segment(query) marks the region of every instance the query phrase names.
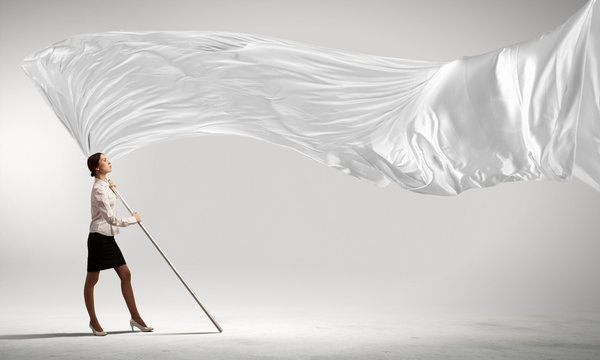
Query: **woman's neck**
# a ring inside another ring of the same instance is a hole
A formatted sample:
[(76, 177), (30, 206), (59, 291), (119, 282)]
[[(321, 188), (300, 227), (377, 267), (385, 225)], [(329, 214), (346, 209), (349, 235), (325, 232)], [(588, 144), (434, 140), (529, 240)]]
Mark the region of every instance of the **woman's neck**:
[(106, 179), (106, 174), (100, 174), (102, 175), (97, 175), (96, 178), (104, 181), (108, 181)]

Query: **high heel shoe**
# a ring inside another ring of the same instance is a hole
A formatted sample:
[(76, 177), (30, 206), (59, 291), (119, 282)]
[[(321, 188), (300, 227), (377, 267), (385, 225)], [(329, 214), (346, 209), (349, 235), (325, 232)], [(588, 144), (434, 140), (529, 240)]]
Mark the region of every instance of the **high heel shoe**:
[(134, 326), (141, 330), (143, 332), (150, 332), (154, 329), (152, 327), (146, 326), (142, 326), (132, 319), (130, 319), (130, 324), (132, 332), (134, 331), (133, 328)]
[(108, 334), (104, 331), (96, 331), (92, 326), (90, 322), (89, 326), (95, 336), (104, 336)]

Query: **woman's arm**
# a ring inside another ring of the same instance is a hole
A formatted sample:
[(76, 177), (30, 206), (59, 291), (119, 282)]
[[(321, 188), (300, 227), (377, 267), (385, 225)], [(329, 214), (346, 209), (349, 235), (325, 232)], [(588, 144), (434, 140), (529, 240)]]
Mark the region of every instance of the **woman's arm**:
[(138, 221), (135, 216), (124, 218), (120, 218), (116, 216), (115, 211), (110, 205), (109, 196), (106, 189), (102, 188), (97, 188), (94, 193), (94, 199), (103, 219), (104, 219), (110, 224), (114, 226), (124, 227), (134, 224)]

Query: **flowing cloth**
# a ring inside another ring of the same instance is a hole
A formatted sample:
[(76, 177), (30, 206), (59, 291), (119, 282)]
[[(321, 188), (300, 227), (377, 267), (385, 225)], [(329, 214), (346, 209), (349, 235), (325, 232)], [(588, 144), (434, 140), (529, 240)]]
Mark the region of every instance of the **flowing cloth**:
[(565, 180), (576, 177), (600, 192), (600, 94), (599, 83), (600, 33), (600, 8), (591, 0), (561, 25), (537, 38), (479, 55), (443, 62), (413, 60), (366, 55), (263, 36), (226, 32), (109, 32), (74, 36), (27, 56), (22, 66), (86, 156), (101, 151), (114, 160), (145, 145), (183, 137), (216, 134), (232, 134), (250, 137), (289, 148), (347, 174), (383, 186), (393, 182), (406, 189), (425, 194), (454, 195), (471, 188), (489, 187), (503, 182), (530, 180)]

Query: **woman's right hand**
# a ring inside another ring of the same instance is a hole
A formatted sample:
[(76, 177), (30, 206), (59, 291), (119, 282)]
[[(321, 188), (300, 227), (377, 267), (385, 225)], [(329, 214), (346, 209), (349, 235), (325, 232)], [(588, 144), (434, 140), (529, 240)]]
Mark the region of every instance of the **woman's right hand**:
[(138, 223), (141, 222), (141, 218), (139, 214), (136, 212), (134, 212), (133, 215), (136, 219), (136, 220)]

